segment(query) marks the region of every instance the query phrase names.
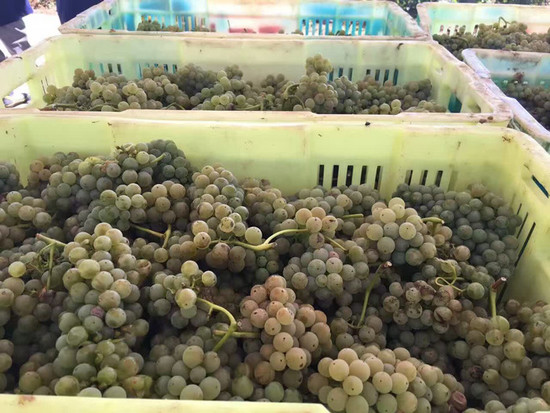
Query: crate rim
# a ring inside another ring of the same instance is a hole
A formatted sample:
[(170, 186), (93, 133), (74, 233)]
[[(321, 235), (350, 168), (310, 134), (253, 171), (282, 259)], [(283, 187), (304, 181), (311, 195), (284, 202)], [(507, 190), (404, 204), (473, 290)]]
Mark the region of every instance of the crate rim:
[[(221, 42), (228, 44), (242, 42), (251, 42), (256, 43), (277, 41), (289, 43), (293, 42), (306, 44), (313, 40), (337, 44), (341, 42), (364, 44), (389, 44), (399, 48), (402, 44), (413, 45), (431, 49), (433, 53), (438, 54), (446, 60), (450, 60), (455, 65), (466, 75), (471, 85), (476, 88), (486, 102), (493, 108), (493, 112), (465, 113), (433, 113), (403, 112), (397, 115), (348, 114), (335, 114), (325, 115), (308, 112), (257, 112), (259, 117), (263, 117), (267, 113), (288, 113), (295, 117), (309, 119), (325, 117), (347, 119), (360, 119), (380, 121), (385, 121), (388, 116), (402, 122), (413, 122), (417, 121), (426, 123), (453, 122), (471, 124), (478, 124), (508, 123), (512, 117), (512, 112), (508, 107), (476, 74), (467, 64), (458, 60), (447, 50), (436, 42), (413, 39), (402, 40), (398, 39), (373, 39), (366, 42), (358, 38), (350, 37), (335, 38), (326, 36), (314, 39), (307, 39), (302, 36), (297, 36), (281, 39), (276, 39), (268, 35), (259, 35), (244, 37), (219, 34), (212, 37), (181, 37), (177, 38), (167, 35), (175, 41), (188, 42)], [(0, 70), (9, 65), (22, 65), (23, 56), (34, 54), (44, 50), (51, 44), (71, 39), (100, 38), (106, 38), (106, 36), (91, 34), (67, 34), (50, 37), (18, 55), (12, 56), (0, 63)], [(135, 116), (139, 113), (154, 120), (159, 110), (139, 109), (141, 110), (127, 110), (116, 115), (128, 112)], [(14, 108), (10, 109), (0, 108), (0, 113), (8, 111), (14, 114), (42, 112), (37, 108)], [(117, 35), (115, 38), (120, 41), (127, 39), (139, 40), (142, 35), (138, 34)], [(177, 111), (183, 118), (187, 113), (196, 111)], [(162, 39), (165, 35), (156, 35), (156, 39)], [(221, 112), (215, 111), (214, 117)], [(143, 40), (151, 36), (142, 36)], [(100, 116), (105, 112), (96, 112)], [(54, 115), (53, 111), (48, 115)], [(25, 82), (31, 78), (27, 77)]]
[(502, 51), (498, 50), (472, 48), (463, 50), (464, 61), (474, 70), (487, 87), (505, 103), (513, 114), (515, 121), (530, 135), (535, 138), (543, 141), (550, 146), (550, 131), (540, 124), (520, 103), (517, 99), (509, 97), (493, 82), (491, 72), (483, 63), (479, 56), (484, 55), (499, 55), (510, 58), (524, 57), (529, 60), (536, 61), (545, 57), (550, 58), (550, 54), (534, 52)]
[[(420, 25), (407, 12), (394, 2), (389, 0), (363, 0), (359, 1), (345, 0), (337, 0), (336, 3), (339, 5), (364, 3), (377, 4), (387, 8), (392, 13), (404, 19), (407, 28), (411, 34), (410, 36), (380, 36), (372, 35), (350, 36), (359, 39), (409, 39), (426, 40), (430, 38), (430, 34), (424, 31)], [(60, 26), (58, 30), (63, 34), (91, 34), (114, 35), (123, 35), (138, 34), (137, 31), (119, 30), (81, 29), (77, 27), (84, 24), (89, 14), (97, 10), (107, 9), (113, 4), (122, 0), (104, 0), (99, 3), (80, 13), (72, 19)], [(139, 32), (149, 36), (156, 36), (161, 33), (170, 36), (195, 37), (216, 37), (215, 34), (223, 34), (237, 38), (241, 37), (243, 38), (259, 36), (269, 36), (273, 38), (281, 35), (275, 34), (231, 33), (201, 32), (153, 32)], [(335, 36), (309, 36), (290, 34), (284, 34), (284, 36), (294, 36), (300, 38), (330, 38)], [(239, 4), (256, 3), (258, 0), (239, 0)], [(312, 0), (319, 3), (335, 3), (334, 0)]]

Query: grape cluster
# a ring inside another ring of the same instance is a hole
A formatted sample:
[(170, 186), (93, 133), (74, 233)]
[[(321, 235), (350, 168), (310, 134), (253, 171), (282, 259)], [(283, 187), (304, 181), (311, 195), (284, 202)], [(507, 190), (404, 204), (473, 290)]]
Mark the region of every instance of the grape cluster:
[(409, 206), (418, 209), (421, 216), (441, 218), (453, 234), (449, 239), (454, 246), (465, 246), (469, 250), (456, 248), (454, 258), (464, 262), (463, 258), (469, 259), (470, 264), (487, 273), (495, 279), (501, 276), (509, 277), (513, 270), (517, 257), (516, 253), (518, 242), (514, 235), (522, 220), (504, 201), (501, 197), (487, 190), (485, 186), (481, 184), (472, 185), (467, 191), (459, 192), (451, 191), (446, 193), (436, 186), (412, 185), (401, 184), (398, 188), (396, 195), (401, 196)]
[(318, 360), (322, 353), (330, 350), (332, 346), (330, 331), (325, 314), (308, 304), (299, 305), (296, 301), (296, 295), (292, 289), (288, 288), (285, 278), (277, 275), (269, 276), (264, 284), (254, 286), (250, 291), (250, 295), (244, 298), (240, 305), (241, 321), (241, 330), (258, 334), (258, 339), (247, 343), (253, 350), (249, 354), (251, 361), (254, 377), (260, 384), (266, 385), (276, 379), (284, 384), (288, 388), (297, 389), (304, 379), (303, 375), (307, 368)]
[(405, 348), (398, 347), (393, 350), (381, 350), (371, 345), (368, 349), (364, 348), (358, 353), (350, 348), (342, 349), (335, 359), (328, 357), (321, 359), (318, 365), (318, 371), (308, 378), (308, 389), (333, 411), (342, 412), (366, 411), (372, 409), (381, 413), (432, 411), (439, 409), (446, 411), (450, 406), (461, 412), (466, 406), (461, 386), (452, 375), (444, 374), (440, 369), (427, 365), (412, 357)]
[(97, 76), (93, 70), (75, 69), (72, 86), (57, 87), (49, 85), (43, 98), (47, 105), (43, 110), (118, 111), (133, 109), (213, 110), (309, 111), (322, 114), (343, 113), (399, 114), (403, 111), (443, 112), (447, 110), (430, 99), (432, 86), (430, 80), (414, 81), (404, 85), (394, 85), (388, 80), (382, 85), (370, 75), (357, 82), (352, 82), (344, 76), (329, 80), (333, 74), (333, 68), (329, 61), (318, 54), (306, 59), (306, 72), (297, 82), (285, 79), (283, 75), (269, 75), (256, 85), (243, 79), (243, 73), (235, 64), (219, 71), (205, 70), (193, 64), (188, 64), (177, 69), (175, 73), (165, 71), (162, 67), (143, 68), (142, 79), (129, 80), (121, 74), (109, 73)]
[(550, 52), (550, 30), (546, 33), (528, 33), (526, 24), (515, 22), (505, 22), (501, 26), (500, 21), (493, 24), (481, 24), (477, 26), (473, 32), (466, 32), (465, 26), (456, 29), (443, 34), (434, 34), (433, 38), (446, 48), (458, 58), (462, 60), (462, 50), (470, 48), (496, 49), (514, 51), (525, 51), (546, 53)]

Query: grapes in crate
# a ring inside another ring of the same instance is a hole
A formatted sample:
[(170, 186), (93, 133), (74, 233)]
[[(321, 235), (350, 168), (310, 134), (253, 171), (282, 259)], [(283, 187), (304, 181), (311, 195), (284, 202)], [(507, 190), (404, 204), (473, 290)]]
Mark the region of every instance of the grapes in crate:
[(459, 59), (462, 60), (462, 50), (472, 48), (492, 49), (514, 51), (525, 51), (546, 53), (550, 53), (550, 29), (545, 33), (528, 33), (526, 25), (519, 22), (508, 22), (502, 18), (493, 24), (478, 24), (472, 32), (467, 32), (464, 26), (442, 34), (434, 34), (433, 39), (442, 45)]
[(132, 109), (187, 110), (285, 111), (306, 111), (323, 114), (398, 114), (402, 112), (446, 112), (444, 108), (431, 99), (432, 84), (427, 78), (401, 85), (395, 85), (389, 80), (380, 82), (370, 75), (356, 82), (342, 76), (331, 80), (333, 69), (331, 62), (319, 55), (306, 59), (306, 73), (299, 79), (287, 79), (281, 74), (268, 76), (257, 84), (247, 81), (238, 66), (232, 65), (216, 72), (191, 64), (181, 67), (174, 73), (167, 72), (161, 67), (143, 69), (143, 78), (131, 80), (120, 74), (106, 73), (99, 76), (92, 70), (75, 69), (72, 86), (57, 87), (49, 84), (44, 97), (47, 106), (43, 110), (116, 111)]
[[(334, 412), (374, 411), (384, 413), (488, 411), (533, 412), (550, 408), (549, 305), (539, 302), (529, 305), (511, 299), (497, 305), (497, 295), (514, 270), (518, 241), (514, 235), (522, 222), (501, 197), (476, 182), (463, 191), (447, 191), (435, 186), (400, 184), (391, 199), (383, 200), (378, 191), (366, 184), (329, 188), (305, 188), (294, 194), (284, 194), (259, 177), (238, 177), (220, 165), (193, 165), (173, 142), (159, 140), (148, 143), (122, 145), (111, 156), (56, 153), (33, 161), (25, 184), (12, 164), (1, 164), (2, 199), (0, 203), (0, 391), (4, 393), (90, 397), (322, 403)], [(330, 67), (325, 60), (309, 60), (307, 82), (323, 84), (322, 73)], [(291, 94), (326, 109), (316, 94), (300, 83)], [(233, 67), (223, 76), (205, 76), (199, 82), (226, 83), (239, 70)], [(187, 94), (204, 88), (190, 78), (176, 86)], [(275, 77), (265, 87), (280, 84)]]

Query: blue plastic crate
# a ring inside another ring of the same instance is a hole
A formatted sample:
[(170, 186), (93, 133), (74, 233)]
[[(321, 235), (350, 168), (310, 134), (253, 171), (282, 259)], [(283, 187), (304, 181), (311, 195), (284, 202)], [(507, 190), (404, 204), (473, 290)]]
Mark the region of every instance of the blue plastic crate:
[(297, 0), (276, 1), (272, 0), (132, 0), (106, 0), (87, 10), (60, 27), (61, 33), (91, 33), (95, 34), (119, 32), (126, 34), (136, 31), (141, 20), (155, 20), (167, 26), (178, 26), (182, 32), (166, 34), (188, 34), (202, 28), (218, 33), (290, 34), (298, 30), (307, 36), (326, 36), (343, 32), (349, 36), (371, 36), (391, 38), (409, 38), (420, 39), (428, 37), (414, 20), (394, 2), (386, 1), (357, 1)]
[(463, 53), (464, 60), (483, 80), (490, 89), (506, 103), (513, 114), (512, 125), (528, 133), (550, 152), (550, 131), (543, 126), (515, 99), (508, 97), (501, 90), (511, 81), (519, 80), (530, 85), (536, 85), (550, 88), (550, 54), (529, 52), (515, 52), (481, 49), (465, 49)]

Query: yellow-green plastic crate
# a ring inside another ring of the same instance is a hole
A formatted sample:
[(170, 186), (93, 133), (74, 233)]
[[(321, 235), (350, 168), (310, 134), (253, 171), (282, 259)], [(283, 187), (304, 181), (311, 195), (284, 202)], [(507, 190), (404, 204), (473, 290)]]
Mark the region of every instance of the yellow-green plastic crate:
[(502, 50), (472, 49), (467, 49), (462, 52), (464, 60), (487, 84), (510, 108), (514, 116), (513, 125), (519, 129), (528, 133), (548, 151), (550, 151), (550, 131), (543, 126), (515, 99), (507, 96), (500, 88), (512, 81), (517, 74), (521, 74), (522, 81), (534, 86), (540, 85), (546, 88), (550, 88), (550, 54), (546, 53), (522, 52), (510, 52)]
[[(282, 121), (278, 115), (267, 113), (262, 120), (243, 112), (239, 120), (219, 118), (215, 121), (197, 111), (184, 121), (169, 112), (163, 121), (151, 121), (116, 117), (23, 115), (15, 117), (0, 116), (0, 143), (4, 149), (0, 158), (13, 162), (22, 171), (28, 171), (29, 164), (35, 158), (60, 151), (75, 151), (83, 156), (110, 153), (119, 145), (130, 142), (144, 142), (161, 138), (175, 141), (192, 163), (198, 166), (218, 162), (230, 169), (240, 178), (249, 177), (267, 178), (288, 196), (302, 188), (322, 185), (328, 188), (339, 185), (367, 183), (378, 189), (383, 197), (389, 199), (399, 183), (437, 184), (446, 190), (464, 190), (470, 183), (481, 182), (502, 195), (524, 220), (517, 233), (519, 241), (517, 270), (510, 279), (507, 294), (522, 300), (550, 300), (550, 198), (550, 156), (529, 136), (517, 130), (496, 127), (379, 123), (366, 126), (364, 122), (323, 120), (307, 122), (293, 118)], [(0, 396), (1, 413), (26, 413), (23, 409), (5, 408)], [(249, 411), (264, 407), (257, 405)]]
[(418, 20), (422, 29), (431, 36), (437, 34), (453, 33), (459, 28), (465, 25), (466, 31), (472, 32), (478, 24), (490, 24), (497, 23), (501, 17), (509, 22), (516, 21), (527, 25), (527, 31), (531, 33), (545, 33), (550, 27), (550, 6), (541, 6), (506, 4), (467, 3), (427, 2), (417, 4)]
[(60, 27), (61, 33), (85, 33), (89, 34), (130, 33), (136, 32), (138, 24), (144, 19), (156, 20), (167, 26), (177, 26), (183, 32), (171, 33), (175, 35), (190, 34), (202, 27), (220, 33), (247, 34), (245, 33), (277, 34), (281, 31), (287, 35), (299, 29), (305, 36), (321, 36), (334, 35), (343, 30), (346, 36), (408, 38), (425, 38), (427, 35), (408, 14), (392, 1), (310, 0), (105, 0), (80, 14)]
[[(127, 35), (113, 36), (91, 35), (63, 35), (49, 40), (1, 63), (0, 99), (21, 86), (28, 89), (31, 99), (29, 108), (9, 110), (13, 114), (29, 112), (45, 106), (42, 97), (48, 85), (64, 86), (72, 84), (74, 68), (93, 69), (98, 73), (112, 71), (123, 74), (130, 78), (140, 78), (143, 68), (158, 65), (171, 72), (188, 63), (194, 63), (206, 69), (220, 70), (230, 64), (237, 63), (244, 72), (244, 79), (257, 83), (270, 74), (282, 73), (289, 79), (297, 81), (305, 72), (306, 58), (319, 53), (330, 60), (334, 68), (331, 77), (345, 75), (352, 81), (362, 80), (366, 75), (371, 75), (381, 82), (388, 80), (400, 84), (430, 78), (433, 87), (432, 94), (437, 103), (449, 109), (449, 113), (402, 113), (398, 115), (326, 115), (346, 119), (357, 117), (365, 121), (438, 122), (469, 123), (489, 123), (506, 126), (512, 116), (506, 106), (486, 87), (466, 64), (455, 59), (447, 50), (433, 42), (384, 40), (361, 41), (350, 38), (310, 39), (285, 37), (274, 40), (273, 36), (239, 38), (223, 36), (204, 38), (188, 37)], [(156, 119), (161, 111), (135, 110), (125, 112), (119, 115)], [(313, 119), (324, 116), (303, 112), (293, 112), (292, 117), (298, 119)], [(207, 112), (214, 119), (220, 116), (220, 112)], [(189, 111), (179, 111), (178, 115), (185, 119)], [(263, 117), (263, 112), (256, 112), (256, 116)], [(237, 116), (234, 111), (228, 116)]]

